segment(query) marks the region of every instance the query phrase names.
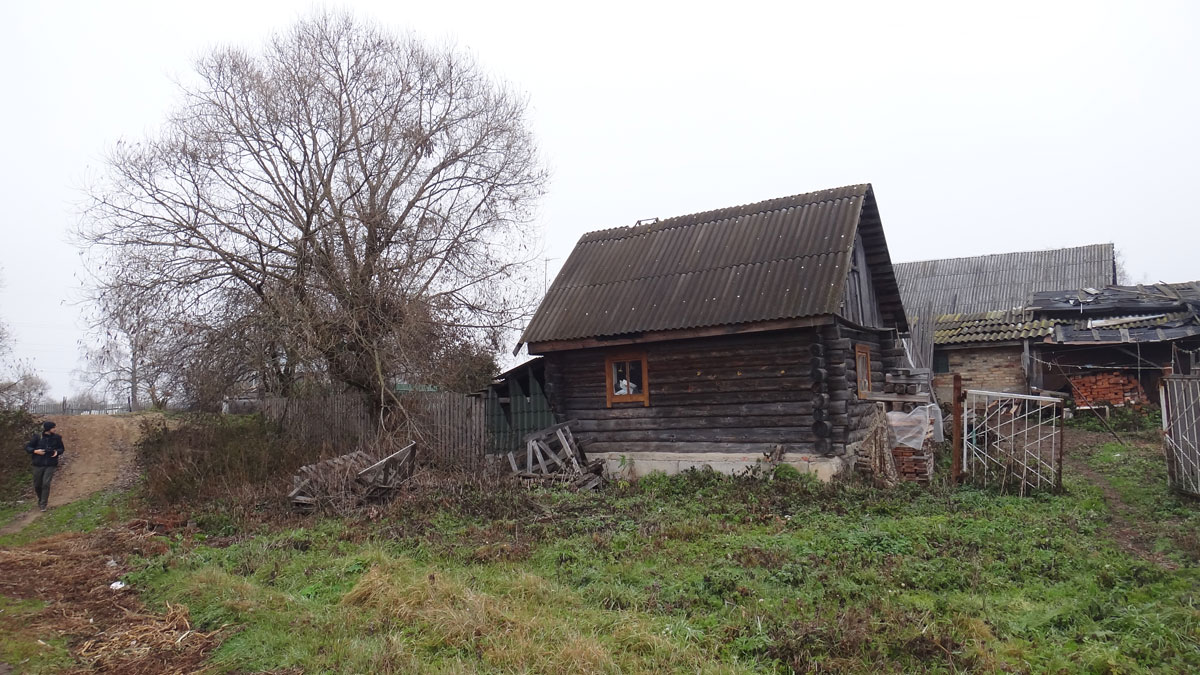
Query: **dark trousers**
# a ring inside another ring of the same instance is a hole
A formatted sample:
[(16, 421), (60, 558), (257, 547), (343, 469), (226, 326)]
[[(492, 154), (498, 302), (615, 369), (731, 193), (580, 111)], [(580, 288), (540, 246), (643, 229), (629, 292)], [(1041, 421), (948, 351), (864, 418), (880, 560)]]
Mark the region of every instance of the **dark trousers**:
[(39, 506), (47, 506), (49, 497), (51, 484), (55, 471), (59, 467), (51, 466), (39, 467), (35, 466), (33, 469), (33, 480), (35, 493), (38, 499)]

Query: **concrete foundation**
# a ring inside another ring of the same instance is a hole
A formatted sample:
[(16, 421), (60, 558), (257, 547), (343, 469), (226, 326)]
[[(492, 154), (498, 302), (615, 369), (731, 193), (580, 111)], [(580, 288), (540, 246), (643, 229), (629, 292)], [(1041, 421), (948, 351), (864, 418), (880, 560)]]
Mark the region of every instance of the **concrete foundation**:
[(827, 482), (852, 469), (853, 461), (842, 457), (829, 457), (792, 453), (786, 454), (780, 462), (766, 461), (762, 454), (688, 453), (637, 452), (629, 453), (600, 453), (588, 452), (587, 456), (589, 460), (601, 459), (605, 461), (604, 470), (607, 477), (625, 479), (637, 478), (655, 472), (660, 472), (671, 475), (693, 468), (698, 469), (710, 468), (715, 471), (731, 475), (744, 472), (758, 467), (767, 472), (776, 464), (789, 464), (801, 472), (814, 474), (821, 480)]

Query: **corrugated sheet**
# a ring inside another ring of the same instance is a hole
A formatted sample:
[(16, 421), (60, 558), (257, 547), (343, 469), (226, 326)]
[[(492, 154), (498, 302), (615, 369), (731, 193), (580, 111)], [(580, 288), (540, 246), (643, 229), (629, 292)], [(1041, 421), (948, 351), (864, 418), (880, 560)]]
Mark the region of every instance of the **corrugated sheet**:
[(693, 328), (837, 313), (863, 205), (874, 207), (870, 185), (857, 185), (674, 218), (649, 224), (597, 231), (583, 236), (564, 265), (522, 337), (522, 343), (609, 336), (648, 331)]
[(1114, 283), (1114, 250), (1112, 244), (1095, 244), (1081, 247), (901, 263), (893, 266), (907, 312), (911, 317), (928, 310), (937, 315), (956, 313), (976, 313), (1024, 307), (1035, 292), (1091, 287), (1100, 288)]
[(1052, 340), (1061, 344), (1162, 342), (1200, 336), (1200, 282), (1193, 282), (1128, 286), (1112, 286), (1037, 294), (1031, 304), (1038, 315), (1055, 317), (1058, 323)]
[(942, 345), (983, 342), (996, 342), (1034, 338), (1042, 338), (1052, 335), (1056, 322), (1049, 319), (1035, 319), (1032, 313), (1013, 310), (966, 314), (949, 314), (938, 317), (935, 326), (934, 343)]
[(1131, 314), (1178, 310), (1183, 307), (1200, 303), (1200, 282), (1193, 281), (1180, 283), (1119, 286), (1095, 286), (1088, 288), (1073, 286), (1036, 293), (1029, 304), (1030, 308), (1039, 311), (1061, 313), (1085, 313), (1096, 315), (1126, 312)]

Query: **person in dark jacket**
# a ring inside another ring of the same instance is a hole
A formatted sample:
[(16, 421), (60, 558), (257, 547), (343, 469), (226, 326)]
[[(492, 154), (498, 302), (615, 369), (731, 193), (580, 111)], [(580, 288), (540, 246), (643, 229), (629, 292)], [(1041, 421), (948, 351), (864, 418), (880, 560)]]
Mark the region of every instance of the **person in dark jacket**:
[(44, 421), (43, 426), (43, 433), (34, 435), (24, 448), (32, 456), (34, 489), (38, 500), (39, 509), (43, 511), (47, 510), (51, 482), (59, 464), (59, 460), (66, 450), (61, 436), (53, 431), (56, 425), (51, 421)]

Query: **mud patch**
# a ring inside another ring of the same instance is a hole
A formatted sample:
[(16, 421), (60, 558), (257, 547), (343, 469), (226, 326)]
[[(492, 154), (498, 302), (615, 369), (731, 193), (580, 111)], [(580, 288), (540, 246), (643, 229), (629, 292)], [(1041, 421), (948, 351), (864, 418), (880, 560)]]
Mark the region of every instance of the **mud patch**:
[(9, 598), (39, 600), (47, 605), (41, 612), (21, 617), (21, 626), (9, 626), (10, 618), (0, 616), (0, 631), (18, 631), (44, 639), (63, 638), (76, 662), (75, 672), (109, 672), (134, 674), (204, 672), (207, 655), (221, 642), (217, 633), (198, 633), (190, 623), (186, 606), (169, 606), (165, 615), (149, 611), (130, 588), (115, 590), (110, 586), (129, 570), (124, 562), (130, 555), (153, 555), (165, 552), (165, 544), (145, 531), (122, 528), (83, 534), (60, 535), (19, 548), (0, 551), (0, 593)]

